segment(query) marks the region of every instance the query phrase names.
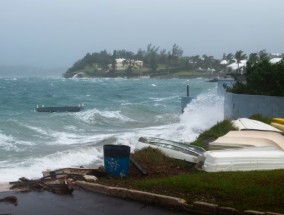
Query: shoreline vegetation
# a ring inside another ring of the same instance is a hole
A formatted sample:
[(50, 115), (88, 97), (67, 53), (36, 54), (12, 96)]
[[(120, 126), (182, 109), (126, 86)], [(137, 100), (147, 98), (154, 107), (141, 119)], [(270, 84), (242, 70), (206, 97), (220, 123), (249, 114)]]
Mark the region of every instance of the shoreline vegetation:
[(219, 76), (225, 76), (237, 73), (240, 74), (244, 73), (247, 61), (253, 64), (259, 61), (266, 60), (283, 58), (284, 54), (271, 54), (266, 52), (266, 50), (262, 50), (256, 53), (252, 53), (247, 56), (240, 50), (234, 54), (230, 53), (224, 53), (221, 59), (217, 59), (212, 56), (204, 54), (203, 55), (185, 56), (184, 57), (182, 48), (175, 43), (169, 51), (151, 44), (148, 44), (146, 50), (139, 49), (136, 53), (125, 50), (114, 50), (113, 53), (109, 53), (105, 50), (98, 52), (88, 53), (82, 58), (76, 61), (62, 76), (66, 78), (80, 78), (84, 77), (91, 78), (109, 77), (110, 78), (122, 77), (131, 78), (189, 78), (202, 77), (213, 78)]

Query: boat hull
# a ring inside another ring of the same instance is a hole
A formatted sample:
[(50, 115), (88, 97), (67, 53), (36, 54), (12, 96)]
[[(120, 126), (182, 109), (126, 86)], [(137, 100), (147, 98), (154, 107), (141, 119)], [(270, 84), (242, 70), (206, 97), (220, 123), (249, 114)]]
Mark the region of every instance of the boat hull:
[(141, 142), (145, 144), (150, 147), (152, 147), (158, 149), (163, 152), (167, 156), (175, 159), (184, 160), (192, 163), (196, 163), (197, 161), (198, 156), (199, 156), (205, 152), (205, 150), (199, 147), (190, 145), (190, 144), (181, 143), (168, 140), (165, 140), (157, 138), (140, 137), (138, 142)]
[(196, 165), (198, 168), (207, 172), (238, 171), (268, 170), (279, 169), (284, 169), (284, 151), (280, 150), (273, 147), (253, 147), (247, 148), (230, 150), (208, 151), (199, 157)]

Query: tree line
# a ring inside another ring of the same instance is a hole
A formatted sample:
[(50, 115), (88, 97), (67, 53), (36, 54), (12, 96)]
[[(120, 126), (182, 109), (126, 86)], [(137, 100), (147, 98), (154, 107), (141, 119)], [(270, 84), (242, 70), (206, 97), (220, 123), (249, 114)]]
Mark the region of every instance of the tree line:
[[(76, 62), (65, 72), (64, 77), (69, 78), (81, 72), (88, 76), (103, 76), (114, 77), (123, 75), (130, 76), (136, 76), (141, 74), (155, 76), (167, 74), (173, 74), (179, 72), (185, 72), (194, 71), (198, 72), (203, 71), (209, 71), (212, 73), (219, 73), (225, 71), (228, 64), (235, 62), (239, 65), (242, 59), (246, 59), (253, 63), (265, 59), (270, 59), (272, 55), (263, 50), (257, 53), (252, 53), (247, 56), (244, 52), (240, 50), (233, 54), (232, 53), (224, 54), (222, 59), (216, 59), (212, 56), (205, 55), (183, 56), (183, 49), (175, 43), (169, 51), (148, 43), (146, 50), (139, 49), (136, 53), (125, 50), (114, 50), (113, 53), (109, 53), (105, 50), (100, 52), (88, 53), (81, 59)], [(116, 71), (116, 58), (124, 58), (128, 66), (124, 71)], [(131, 64), (131, 60), (136, 60), (143, 61), (143, 68), (134, 68)], [(227, 64), (220, 64), (221, 60), (226, 60)]]

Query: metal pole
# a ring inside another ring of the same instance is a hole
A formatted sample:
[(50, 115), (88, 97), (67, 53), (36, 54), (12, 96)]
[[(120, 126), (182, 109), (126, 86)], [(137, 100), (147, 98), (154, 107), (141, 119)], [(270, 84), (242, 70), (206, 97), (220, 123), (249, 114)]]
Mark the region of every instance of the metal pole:
[(189, 80), (187, 80), (187, 97), (189, 97)]

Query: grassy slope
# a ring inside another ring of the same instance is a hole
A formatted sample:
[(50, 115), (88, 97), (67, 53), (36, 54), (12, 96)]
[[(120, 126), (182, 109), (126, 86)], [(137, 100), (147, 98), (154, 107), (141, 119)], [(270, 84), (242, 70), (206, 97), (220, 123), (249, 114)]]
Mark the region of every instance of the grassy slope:
[(252, 209), (254, 210), (265, 211), (284, 212), (284, 170), (274, 170), (272, 171), (261, 171), (239, 172), (222, 172), (216, 173), (196, 172), (198, 171), (172, 177), (151, 179), (142, 181), (136, 181), (135, 186), (139, 189), (166, 194), (174, 195), (186, 199), (190, 204), (194, 201), (204, 201), (224, 206), (234, 207), (240, 210)]

